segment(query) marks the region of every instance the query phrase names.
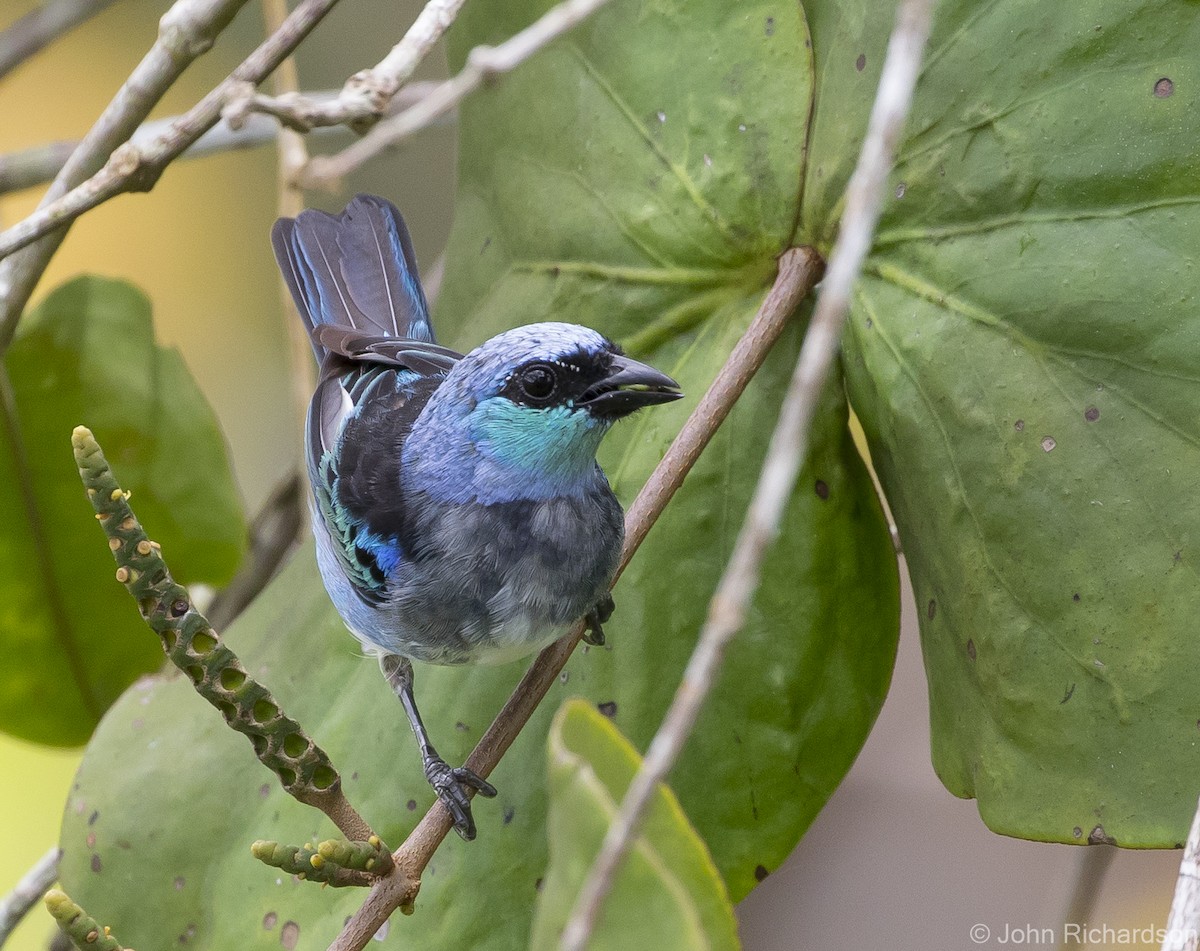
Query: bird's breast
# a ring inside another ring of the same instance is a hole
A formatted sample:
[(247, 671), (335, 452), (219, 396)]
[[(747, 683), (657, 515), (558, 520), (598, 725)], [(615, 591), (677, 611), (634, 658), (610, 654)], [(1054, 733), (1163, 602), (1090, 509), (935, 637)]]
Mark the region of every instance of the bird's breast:
[(449, 505), (418, 496), (406, 499), (405, 507), (412, 517), (403, 541), (405, 556), (389, 576), (386, 597), (377, 606), (346, 605), (345, 584), (327, 574), (339, 570), (335, 559), (321, 559), (326, 584), (352, 632), (369, 648), (436, 664), (503, 663), (531, 654), (563, 634), (572, 622), (586, 614), (606, 592), (614, 574), (623, 536), (623, 517), (618, 503), (605, 482), (594, 491), (580, 496), (484, 505), (476, 503)]

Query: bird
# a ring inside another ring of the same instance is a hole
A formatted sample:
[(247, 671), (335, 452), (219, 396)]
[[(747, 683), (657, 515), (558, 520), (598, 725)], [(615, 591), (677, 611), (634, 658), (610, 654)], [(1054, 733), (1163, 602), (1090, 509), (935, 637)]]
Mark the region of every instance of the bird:
[(470, 794), (494, 797), (495, 787), (467, 767), (450, 767), (434, 748), (415, 701), (413, 661), (435, 665), (500, 664), (533, 653), (563, 635), (579, 618), (587, 619), (586, 641), (599, 645), (614, 604), (609, 593), (623, 542), (623, 511), (595, 457), (600, 441), (614, 423), (639, 409), (676, 400), (683, 395), (672, 378), (627, 356), (618, 345), (591, 328), (564, 322), (539, 322), (501, 332), (464, 355), (439, 345), (435, 338), (409, 232), (397, 207), (381, 197), (359, 194), (337, 215), (311, 209), (278, 220), (271, 231), (274, 254), (309, 337), (320, 369), (306, 420), (305, 447), (318, 566), (324, 585), (344, 624), (379, 666), (406, 713), (420, 751), (425, 776), (464, 840), (476, 837)]

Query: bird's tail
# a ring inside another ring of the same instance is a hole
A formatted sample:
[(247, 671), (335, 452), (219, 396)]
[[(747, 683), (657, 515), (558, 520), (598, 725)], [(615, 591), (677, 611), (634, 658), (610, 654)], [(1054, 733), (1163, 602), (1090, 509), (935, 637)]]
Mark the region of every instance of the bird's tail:
[(328, 349), (321, 339), (331, 340), (330, 329), (353, 331), (355, 337), (370, 338), (383, 337), (435, 342), (409, 233), (399, 211), (389, 201), (372, 195), (357, 195), (338, 216), (308, 209), (295, 218), (280, 218), (273, 227), (272, 238), (276, 259), (307, 329), (319, 362)]

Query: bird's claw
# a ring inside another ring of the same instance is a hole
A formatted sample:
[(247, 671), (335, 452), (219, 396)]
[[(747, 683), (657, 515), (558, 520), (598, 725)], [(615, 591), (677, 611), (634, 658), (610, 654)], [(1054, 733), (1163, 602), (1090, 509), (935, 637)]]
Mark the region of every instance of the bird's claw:
[(425, 774), (433, 789), (451, 816), (456, 832), (466, 841), (472, 841), (476, 835), (476, 829), (471, 810), (469, 790), (487, 798), (495, 797), (498, 793), (494, 786), (465, 766), (453, 768), (438, 756), (426, 758), (424, 765)]
[(602, 625), (610, 619), (616, 605), (609, 593), (601, 599), (585, 617), (586, 628), (581, 640), (591, 646), (603, 646), (606, 642)]

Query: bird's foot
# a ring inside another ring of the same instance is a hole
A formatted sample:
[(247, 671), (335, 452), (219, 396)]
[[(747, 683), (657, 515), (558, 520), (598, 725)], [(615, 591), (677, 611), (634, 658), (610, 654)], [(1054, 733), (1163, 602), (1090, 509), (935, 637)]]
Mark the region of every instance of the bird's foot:
[(452, 768), (436, 754), (425, 758), (424, 771), (428, 781), (452, 818), (456, 832), (466, 841), (472, 841), (476, 835), (476, 829), (471, 810), (469, 789), (488, 799), (497, 796), (496, 788), (467, 767)]
[(603, 646), (606, 642), (602, 625), (610, 619), (615, 608), (615, 604), (610, 594), (606, 594), (584, 618), (587, 626), (582, 638), (585, 643), (592, 646)]

